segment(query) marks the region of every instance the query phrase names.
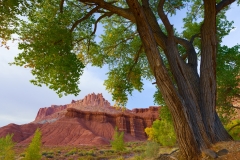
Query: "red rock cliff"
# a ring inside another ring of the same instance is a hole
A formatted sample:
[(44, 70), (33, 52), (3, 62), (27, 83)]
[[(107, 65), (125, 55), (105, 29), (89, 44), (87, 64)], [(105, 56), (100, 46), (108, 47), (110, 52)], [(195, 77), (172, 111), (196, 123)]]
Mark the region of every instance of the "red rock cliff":
[(23, 125), (10, 125), (0, 128), (0, 137), (10, 133), (14, 133), (13, 139), (20, 145), (24, 145), (30, 143), (36, 128), (40, 128), (42, 135), (42, 143), (45, 145), (97, 145), (108, 144), (112, 139), (114, 132), (114, 128), (117, 126), (120, 131), (125, 131), (124, 140), (129, 141), (146, 140), (146, 135), (144, 129), (151, 126), (154, 120), (158, 119), (158, 111), (159, 107), (151, 107), (142, 109), (124, 110), (126, 111), (118, 110), (111, 106), (109, 102), (103, 98), (102, 94), (97, 94), (93, 93), (86, 96), (84, 99), (76, 101), (73, 100), (72, 103), (65, 105), (52, 105), (51, 107), (41, 108), (38, 113), (34, 122)]
[(61, 111), (67, 108), (67, 105), (53, 105), (50, 107), (40, 108), (35, 119), (35, 121), (38, 121), (42, 120), (48, 116), (60, 111)]
[[(82, 119), (86, 121), (93, 121), (101, 123), (110, 123), (113, 127), (117, 126), (120, 131), (124, 131), (125, 133), (129, 134), (134, 137), (142, 140), (147, 138), (144, 129), (147, 127), (151, 127), (152, 123), (157, 119), (158, 119), (158, 111), (159, 107), (155, 107), (147, 108), (142, 110), (138, 109), (134, 109), (133, 111), (129, 110), (123, 112), (115, 109), (112, 107), (115, 111), (111, 110), (107, 112), (95, 111), (87, 111), (79, 110), (75, 108), (68, 108), (65, 117), (72, 118), (78, 118)], [(142, 112), (137, 112), (140, 111)]]

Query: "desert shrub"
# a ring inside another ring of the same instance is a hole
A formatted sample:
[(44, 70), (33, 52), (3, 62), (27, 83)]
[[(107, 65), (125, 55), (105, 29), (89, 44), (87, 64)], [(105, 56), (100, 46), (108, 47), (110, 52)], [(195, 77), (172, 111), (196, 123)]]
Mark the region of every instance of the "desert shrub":
[(172, 146), (176, 144), (176, 137), (175, 133), (171, 116), (169, 111), (167, 107), (166, 106), (162, 106), (160, 112), (160, 116), (161, 120), (157, 120), (153, 122), (153, 124), (151, 128), (147, 127), (145, 130), (145, 131), (148, 136), (148, 140), (151, 140), (159, 143), (164, 146)]
[(145, 151), (142, 156), (142, 157), (147, 158), (153, 158), (157, 157), (157, 156), (159, 152), (160, 146), (157, 142), (149, 141), (146, 146)]
[(229, 133), (233, 138), (235, 140), (240, 140), (240, 120), (235, 120), (231, 121), (229, 124), (228, 123), (225, 127)]
[(135, 155), (134, 160), (144, 160), (143, 156), (139, 155), (137, 156), (136, 157)]
[(121, 151), (125, 149), (124, 141), (123, 136), (124, 138), (124, 132), (118, 132), (118, 130), (116, 126), (114, 133), (113, 140), (112, 139), (111, 144), (112, 148), (118, 151)]
[(54, 156), (54, 152), (52, 151), (46, 152), (48, 151), (44, 151), (43, 153), (42, 151), (42, 156), (45, 156), (47, 158), (53, 158)]
[(54, 158), (54, 155), (50, 154), (46, 155), (46, 158)]
[(75, 148), (73, 149), (66, 154), (70, 155), (73, 155), (77, 153), (77, 149)]
[(135, 148), (132, 150), (135, 152), (143, 152), (144, 150), (142, 146), (140, 146)]
[(20, 156), (21, 157), (25, 157), (25, 153), (21, 153)]
[(124, 157), (120, 156), (122, 157), (119, 157), (115, 160), (124, 160)]
[(0, 138), (0, 160), (14, 160), (14, 156), (15, 156), (13, 149), (14, 145), (14, 142), (12, 140), (13, 134), (9, 134), (7, 135), (5, 136), (7, 137)]
[(41, 145), (41, 133), (39, 127), (35, 132), (31, 142), (26, 150), (26, 152), (24, 160), (40, 160), (41, 158), (41, 151), (40, 153)]
[(97, 159), (91, 156), (86, 156), (84, 157), (80, 158), (82, 157), (78, 158), (78, 160), (95, 160)]

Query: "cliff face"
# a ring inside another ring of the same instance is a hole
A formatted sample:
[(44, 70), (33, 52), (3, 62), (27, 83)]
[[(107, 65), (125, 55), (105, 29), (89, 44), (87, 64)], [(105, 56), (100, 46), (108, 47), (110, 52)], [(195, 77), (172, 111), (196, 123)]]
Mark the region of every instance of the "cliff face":
[(98, 112), (84, 111), (73, 108), (68, 108), (65, 117), (70, 118), (79, 118), (87, 121), (91, 121), (101, 123), (108, 123), (112, 125), (113, 127), (116, 126), (121, 131), (125, 131), (123, 132), (129, 134), (132, 136), (139, 139), (143, 140), (147, 138), (145, 133), (144, 130), (146, 127), (151, 127), (153, 121), (157, 119), (158, 117), (158, 108), (160, 107), (152, 107), (151, 109), (147, 109), (141, 110), (141, 112), (130, 111), (120, 112), (112, 113)]
[(102, 94), (98, 94), (92, 93), (93, 94), (88, 94), (84, 99), (75, 101), (73, 99), (72, 103), (67, 105), (68, 108), (75, 108), (75, 107), (83, 109), (83, 108), (94, 107), (111, 107), (110, 103), (106, 100), (105, 99)]
[(35, 119), (35, 121), (45, 120), (43, 119), (46, 118), (48, 116), (63, 110), (67, 108), (67, 105), (53, 105), (50, 107), (40, 108)]
[(121, 131), (124, 131), (124, 140), (129, 141), (146, 140), (147, 138), (144, 129), (151, 126), (154, 120), (158, 119), (158, 113), (159, 107), (152, 106), (148, 108), (121, 111), (111, 106), (109, 102), (103, 98), (102, 94), (93, 94), (88, 95), (82, 100), (73, 101), (69, 104), (65, 105), (53, 105), (50, 107), (40, 108), (35, 120), (31, 123), (23, 125), (17, 125), (13, 124), (0, 128), (0, 138), (10, 133), (14, 133), (14, 141), (19, 143), (19, 145), (24, 145), (30, 143), (36, 128), (40, 128), (42, 135), (42, 143), (45, 145), (96, 145), (109, 144), (113, 137), (115, 126)]

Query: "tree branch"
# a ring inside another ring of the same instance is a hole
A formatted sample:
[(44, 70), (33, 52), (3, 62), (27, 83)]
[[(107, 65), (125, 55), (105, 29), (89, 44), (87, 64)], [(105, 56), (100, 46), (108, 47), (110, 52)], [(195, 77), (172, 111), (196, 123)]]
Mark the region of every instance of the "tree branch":
[(235, 106), (231, 105), (230, 107), (237, 109), (240, 109), (240, 107)]
[(132, 13), (129, 9), (126, 9), (115, 6), (112, 3), (114, 2), (106, 2), (103, 0), (79, 0), (80, 2), (87, 3), (94, 3), (95, 5), (99, 5), (98, 6), (111, 12), (121, 16), (125, 18), (130, 20), (130, 21), (135, 23), (136, 19), (135, 21), (135, 18)]
[(160, 0), (158, 6), (158, 14), (162, 21), (169, 35), (173, 36), (174, 34), (172, 25), (171, 25), (169, 20), (165, 13), (164, 14), (163, 8), (165, 1), (166, 0)]
[(60, 0), (60, 13), (63, 13), (63, 8), (64, 0)]
[(159, 26), (159, 25), (154, 14), (149, 6), (149, 4), (148, 0), (142, 0), (143, 5), (142, 5), (146, 16), (149, 24), (152, 30), (154, 37), (155, 38), (158, 45), (164, 50), (166, 50), (166, 39), (167, 37), (163, 32)]
[(82, 18), (76, 21), (75, 21), (70, 30), (72, 33), (73, 31), (77, 26), (79, 24), (83, 21), (87, 19), (93, 14), (101, 7), (98, 6), (94, 8), (89, 12)]
[(236, 1), (237, 0), (223, 0), (217, 4), (216, 7), (216, 15), (218, 13), (224, 8), (232, 3)]
[(195, 50), (191, 42), (188, 41), (182, 38), (176, 37), (175, 36), (175, 41), (179, 44), (181, 44), (186, 50), (186, 55), (188, 58), (188, 64), (190, 64), (193, 68), (196, 73), (197, 71), (197, 64), (198, 66), (197, 59), (197, 55)]
[(134, 64), (130, 67), (127, 78), (129, 82), (130, 79), (131, 78), (129, 78), (132, 71), (134, 67), (138, 62), (140, 54), (143, 48), (143, 45), (141, 45), (139, 49), (135, 55), (134, 58)]
[(109, 12), (107, 13), (106, 13), (98, 18), (96, 21), (94, 25), (94, 29), (90, 36), (94, 35), (96, 33), (97, 27), (98, 22), (105, 17), (109, 16), (107, 17), (109, 17), (113, 15), (113, 13)]
[(190, 40), (190, 43), (194, 43), (193, 42), (196, 37), (200, 37), (200, 35), (202, 34), (198, 33), (194, 35), (193, 35)]
[(231, 127), (228, 131), (229, 132), (234, 128), (238, 126), (240, 126), (240, 123), (237, 124)]

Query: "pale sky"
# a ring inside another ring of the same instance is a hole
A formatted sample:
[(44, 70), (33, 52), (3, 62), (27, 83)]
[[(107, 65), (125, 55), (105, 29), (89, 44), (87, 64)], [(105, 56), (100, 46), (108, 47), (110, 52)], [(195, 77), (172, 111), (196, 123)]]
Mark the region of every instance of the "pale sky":
[[(72, 99), (76, 100), (84, 98), (84, 96), (90, 93), (102, 93), (105, 98), (113, 105), (112, 98), (110, 94), (106, 91), (103, 85), (104, 80), (106, 79), (107, 67), (99, 68), (88, 66), (86, 68), (83, 75), (80, 79), (80, 86), (81, 91), (77, 97), (73, 96), (69, 96), (58, 98), (58, 96), (55, 92), (51, 90), (46, 87), (39, 87), (35, 86), (28, 81), (34, 78), (33, 77), (28, 69), (15, 66), (11, 66), (7, 63), (13, 62), (14, 57), (20, 52), (18, 49), (17, 43), (9, 43), (10, 47), (10, 50), (0, 47), (0, 127), (4, 126), (10, 123), (21, 124), (29, 123), (34, 120), (39, 108), (52, 106), (52, 104), (61, 105), (70, 103)], [(156, 89), (154, 85), (150, 82), (146, 81), (144, 86), (144, 90), (140, 93), (136, 91), (133, 94), (133, 96), (129, 97), (129, 101), (126, 107), (130, 109), (135, 108), (145, 108), (154, 105), (153, 100), (153, 95)], [(238, 17), (240, 12), (240, 8), (235, 5), (232, 5), (232, 9), (227, 12), (228, 19), (234, 20), (235, 29), (231, 31), (230, 35), (225, 38), (223, 43), (231, 47), (236, 44), (240, 44), (240, 18)], [(171, 24), (181, 24), (181, 14), (180, 16), (171, 19)], [(181, 25), (177, 26), (180, 31)]]

